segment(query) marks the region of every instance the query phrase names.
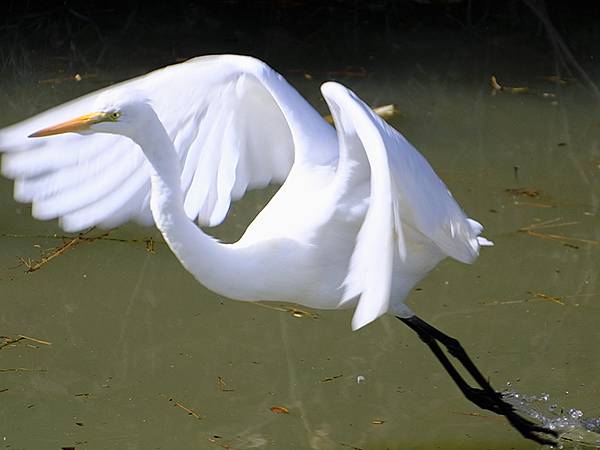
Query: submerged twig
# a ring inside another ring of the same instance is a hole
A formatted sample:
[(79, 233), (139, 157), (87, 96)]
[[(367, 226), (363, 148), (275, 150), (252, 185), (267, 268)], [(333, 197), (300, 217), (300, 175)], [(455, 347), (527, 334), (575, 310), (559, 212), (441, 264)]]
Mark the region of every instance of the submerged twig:
[(536, 229), (552, 228), (566, 226), (579, 224), (581, 222), (577, 221), (565, 222), (559, 222), (563, 219), (560, 217), (558, 218), (552, 219), (540, 222), (534, 223), (528, 226), (520, 228), (519, 231), (524, 231)]
[(560, 297), (548, 295), (543, 293), (535, 293), (534, 296), (536, 298), (549, 301), (554, 302), (563, 306), (565, 305), (565, 303)]
[(517, 201), (519, 202), (515, 202), (515, 204), (523, 206), (528, 206), (540, 208), (554, 208), (555, 206), (556, 205), (545, 203), (535, 202), (531, 202)]
[(13, 345), (21, 341), (26, 340), (38, 343), (39, 344), (51, 346), (51, 342), (23, 335), (19, 335), (13, 338), (8, 336), (0, 336), (5, 342), (0, 343), (0, 350), (11, 345)]
[[(96, 241), (105, 241), (125, 243), (142, 243), (154, 250), (155, 244), (163, 244), (163, 242), (157, 242), (151, 237), (140, 239), (130, 239), (111, 237), (108, 235), (117, 229), (113, 229), (108, 232), (97, 236), (86, 236), (84, 235), (92, 230), (90, 230), (78, 236), (80, 240), (89, 242)], [(75, 237), (71, 235), (61, 235), (57, 234), (49, 235), (34, 235), (10, 233), (0, 233), (0, 237), (30, 239), (46, 239), (69, 240)]]
[(531, 230), (518, 230), (520, 231), (524, 231), (527, 235), (544, 239), (556, 241), (563, 243), (576, 242), (594, 245), (598, 244), (598, 241), (594, 240), (579, 238), (570, 237), (556, 234), (542, 233)]
[(47, 369), (36, 369), (28, 368), (19, 367), (15, 368), (0, 368), (0, 373), (13, 372), (47, 372)]
[(527, 234), (527, 235), (543, 239), (561, 242), (566, 245), (570, 245), (571, 242), (594, 245), (598, 245), (598, 241), (589, 239), (579, 238), (557, 234), (545, 233), (537, 231), (535, 230), (560, 227), (579, 224), (577, 221), (565, 222), (561, 222), (562, 218), (556, 218), (522, 227), (516, 231)]
[(532, 296), (525, 299), (521, 299), (498, 301), (498, 300), (482, 303), (486, 305), (500, 305), (521, 304), (529, 302), (533, 300), (543, 300), (552, 302), (564, 306), (579, 306), (579, 304), (567, 300), (578, 298), (576, 297), (593, 297), (600, 296), (600, 293), (595, 293), (579, 294), (558, 296), (545, 294), (540, 292), (527, 292)]
[[(202, 418), (200, 414), (195, 411), (191, 408), (186, 406), (172, 398), (168, 398), (169, 402), (173, 403), (173, 407), (174, 406), (183, 410), (187, 413), (187, 414), (192, 416), (199, 420), (203, 419)], [(165, 396), (163, 395), (161, 394), (161, 396)]]
[(344, 376), (343, 374), (338, 374), (338, 375), (327, 377), (320, 380), (321, 383), (324, 383), (329, 382), (335, 380)]
[(361, 447), (357, 447), (350, 444), (342, 443), (344, 442), (339, 442), (339, 445), (343, 447), (349, 448), (353, 450), (364, 450)]
[(234, 392), (235, 390), (236, 389), (226, 388), (226, 383), (223, 377), (219, 376), (217, 378), (217, 387), (219, 391), (224, 392)]
[(517, 94), (529, 93), (529, 87), (514, 87), (502, 86), (497, 80), (496, 76), (492, 75), (490, 78), (490, 85), (495, 92), (501, 92), (501, 91), (510, 93)]
[(225, 442), (221, 442), (216, 439), (221, 439), (221, 437), (219, 436), (215, 436), (208, 438), (208, 440), (209, 442), (218, 446), (225, 449), (231, 450), (235, 450), (231, 445)]
[(259, 301), (260, 302), (254, 302), (253, 304), (269, 309), (290, 313), (293, 317), (300, 318), (307, 318), (318, 319), (319, 315), (316, 313), (304, 310), (297, 307), (289, 306), (291, 307), (283, 306), (278, 306), (263, 302)]
[[(542, 196), (540, 191), (536, 189), (532, 188), (508, 188), (504, 191), (514, 197), (512, 198), (518, 198), (518, 197), (527, 199), (527, 201), (519, 200), (515, 200), (515, 205), (529, 206), (541, 208), (552, 208), (557, 206), (553, 203), (544, 202), (540, 201)], [(535, 199), (537, 201), (532, 201)]]
[(538, 95), (545, 98), (553, 98), (556, 96), (554, 93), (546, 92), (539, 92), (526, 86), (514, 87), (502, 85), (499, 83), (495, 75), (490, 76), (490, 85), (494, 93), (499, 92), (504, 92), (512, 94), (527, 94)]
[(19, 266), (25, 266), (27, 273), (37, 271), (53, 259), (65, 253), (81, 243), (88, 243), (101, 240), (106, 241), (128, 243), (144, 243), (146, 250), (150, 253), (155, 253), (157, 242), (151, 237), (143, 239), (129, 239), (109, 237), (110, 233), (115, 230), (110, 230), (96, 236), (87, 236), (93, 229), (93, 228), (76, 236), (62, 235), (55, 234), (53, 235), (30, 235), (6, 233), (0, 234), (0, 237), (36, 239), (59, 239), (65, 241), (62, 245), (51, 249), (43, 250), (39, 259), (35, 259), (19, 257)]
[(22, 265), (26, 266), (26, 272), (30, 273), (38, 270), (55, 258), (63, 254), (82, 243), (92, 242), (102, 236), (106, 236), (111, 232), (108, 231), (97, 237), (90, 237), (85, 235), (93, 230), (91, 229), (77, 236), (71, 238), (70, 240), (59, 246), (49, 250), (43, 251), (39, 260), (35, 260), (28, 258), (20, 257), (19, 259)]

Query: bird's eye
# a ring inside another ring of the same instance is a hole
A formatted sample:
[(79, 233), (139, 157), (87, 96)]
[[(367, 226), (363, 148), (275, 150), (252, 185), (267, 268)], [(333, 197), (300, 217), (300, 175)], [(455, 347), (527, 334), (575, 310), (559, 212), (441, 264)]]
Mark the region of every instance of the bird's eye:
[(111, 120), (115, 121), (119, 119), (121, 115), (122, 114), (118, 111), (115, 111), (110, 114), (110, 116)]

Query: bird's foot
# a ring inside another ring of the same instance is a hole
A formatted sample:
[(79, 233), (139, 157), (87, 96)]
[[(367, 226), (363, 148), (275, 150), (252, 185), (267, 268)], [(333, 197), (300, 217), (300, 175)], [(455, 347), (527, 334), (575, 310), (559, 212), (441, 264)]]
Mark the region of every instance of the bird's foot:
[(499, 392), (469, 387), (465, 394), (468, 399), (480, 408), (485, 409), (505, 417), (518, 432), (523, 436), (536, 442), (541, 445), (556, 445), (556, 440), (559, 435), (556, 431), (539, 425), (528, 419), (523, 417), (516, 412), (513, 406), (502, 399), (502, 395)]

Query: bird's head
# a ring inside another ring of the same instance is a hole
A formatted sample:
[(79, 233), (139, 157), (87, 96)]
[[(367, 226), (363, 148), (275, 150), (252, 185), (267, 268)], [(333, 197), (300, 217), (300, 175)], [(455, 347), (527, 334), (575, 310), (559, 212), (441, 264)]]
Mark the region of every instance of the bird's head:
[(123, 135), (134, 139), (138, 130), (142, 128), (147, 120), (156, 116), (147, 99), (141, 92), (133, 90), (124, 91), (117, 89), (106, 91), (99, 95), (95, 101), (91, 112), (45, 128), (32, 133), (29, 137), (42, 137), (72, 132), (80, 134), (105, 133)]

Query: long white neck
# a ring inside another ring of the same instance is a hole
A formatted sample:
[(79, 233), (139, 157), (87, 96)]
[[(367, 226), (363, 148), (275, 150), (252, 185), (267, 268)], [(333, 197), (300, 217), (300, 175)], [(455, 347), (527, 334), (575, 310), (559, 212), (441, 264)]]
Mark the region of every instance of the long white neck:
[(131, 137), (143, 150), (151, 165), (151, 195), (150, 204), (153, 217), (166, 242), (185, 268), (199, 281), (211, 290), (231, 298), (246, 300), (236, 284), (232, 282), (238, 272), (249, 270), (248, 262), (238, 255), (239, 251), (233, 246), (221, 243), (205, 233), (185, 215), (180, 178), (181, 170), (174, 146), (156, 114), (152, 111), (151, 115), (141, 129)]

